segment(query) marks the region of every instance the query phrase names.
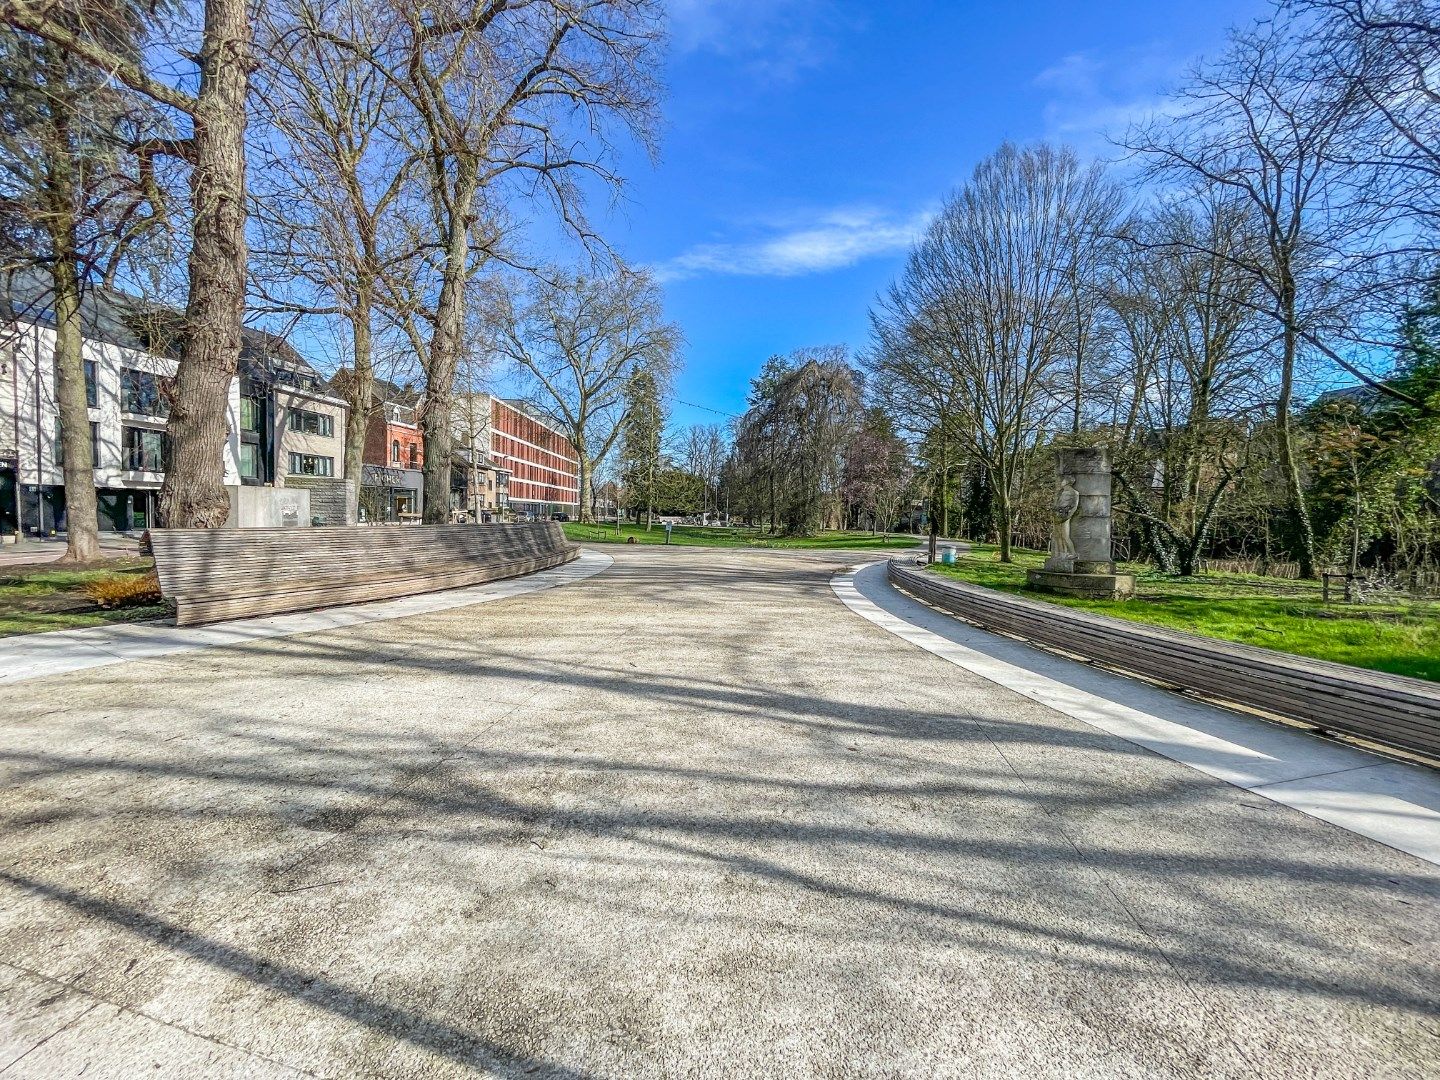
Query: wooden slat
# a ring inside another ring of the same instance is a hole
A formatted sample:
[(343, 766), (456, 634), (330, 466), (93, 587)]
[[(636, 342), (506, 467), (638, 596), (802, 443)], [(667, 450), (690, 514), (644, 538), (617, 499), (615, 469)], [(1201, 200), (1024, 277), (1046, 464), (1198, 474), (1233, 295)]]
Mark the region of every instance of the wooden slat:
[(274, 614), (317, 607), (390, 598), (487, 582), (560, 565), (577, 557), (579, 549), (566, 541), (559, 523), (519, 525), (279, 528), (232, 530), (151, 530), (149, 537), (163, 594), (176, 602), (178, 625), (194, 625), (219, 619)]
[(1283, 653), (1099, 615), (950, 580), (891, 561), (890, 580), (905, 591), (984, 628), (1004, 632), (1215, 699), (1434, 756), (1440, 756), (1440, 687), (1427, 681)]

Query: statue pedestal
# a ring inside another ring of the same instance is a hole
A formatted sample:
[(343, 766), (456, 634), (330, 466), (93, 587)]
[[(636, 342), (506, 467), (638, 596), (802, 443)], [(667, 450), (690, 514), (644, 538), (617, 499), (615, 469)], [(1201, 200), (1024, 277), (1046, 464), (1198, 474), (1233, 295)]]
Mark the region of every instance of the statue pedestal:
[(1082, 573), (1031, 569), (1026, 572), (1029, 587), (1049, 592), (1086, 598), (1115, 600), (1126, 599), (1134, 595), (1135, 581), (1134, 575), (1110, 573)]
[(1055, 522), (1050, 555), (1042, 569), (1027, 571), (1028, 585), (1039, 590), (1094, 599), (1124, 599), (1134, 595), (1134, 576), (1115, 573), (1111, 540), (1111, 465), (1108, 450), (1102, 447), (1064, 448), (1056, 452), (1058, 490), (1054, 506)]

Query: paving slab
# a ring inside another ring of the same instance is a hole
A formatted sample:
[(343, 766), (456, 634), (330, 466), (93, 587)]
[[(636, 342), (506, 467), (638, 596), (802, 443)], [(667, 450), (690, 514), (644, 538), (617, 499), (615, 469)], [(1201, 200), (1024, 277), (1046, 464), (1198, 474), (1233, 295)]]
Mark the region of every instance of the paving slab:
[(17, 973), (0, 993), (0, 1075), (192, 1075), (676, 1077), (1430, 1076), (1440, 1048), (1440, 867), (1169, 758), (946, 660), (855, 614), (830, 588), (848, 560), (832, 553), (617, 549), (605, 572), (544, 592), (30, 678), (8, 688), (0, 737), (0, 961)]

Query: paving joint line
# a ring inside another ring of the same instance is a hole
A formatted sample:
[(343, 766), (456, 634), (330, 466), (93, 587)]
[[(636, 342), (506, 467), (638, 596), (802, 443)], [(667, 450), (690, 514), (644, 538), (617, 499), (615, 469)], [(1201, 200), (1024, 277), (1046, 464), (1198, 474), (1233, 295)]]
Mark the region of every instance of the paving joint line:
[(1305, 780), (1309, 780), (1378, 768), (1388, 763), (1382, 760), (1372, 763), (1357, 765), (1284, 779), (1279, 779), (1258, 784), (1244, 785), (1244, 790), (1253, 791), (1258, 791), (1265, 788), (1295, 783)]
[(0, 964), (39, 980), (91, 1000), (91, 1004), (84, 1011), (37, 1042), (16, 1059), (0, 1069), (0, 1075), (6, 1073), (36, 1049), (73, 1027), (100, 1006), (107, 1005), (129, 1015), (138, 1016), (159, 1025), (266, 1062), (305, 1076), (318, 1077), (320, 1074), (271, 1058), (266, 1055), (189, 1028), (183, 1025), (151, 1014), (141, 1009), (118, 1002), (104, 995), (40, 971), (6, 960)]

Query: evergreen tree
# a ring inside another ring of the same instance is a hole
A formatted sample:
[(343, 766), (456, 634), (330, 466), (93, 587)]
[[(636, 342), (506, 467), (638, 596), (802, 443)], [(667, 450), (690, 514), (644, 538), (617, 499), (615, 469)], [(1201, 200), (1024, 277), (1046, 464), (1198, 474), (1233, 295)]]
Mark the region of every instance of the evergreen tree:
[(662, 463), (662, 438), (666, 420), (665, 410), (654, 373), (647, 366), (635, 369), (627, 381), (625, 391), (625, 411), (621, 427), (621, 467), (622, 483), (628, 498), (630, 512), (638, 519), (641, 510), (645, 513), (647, 531), (652, 527), (659, 497)]

